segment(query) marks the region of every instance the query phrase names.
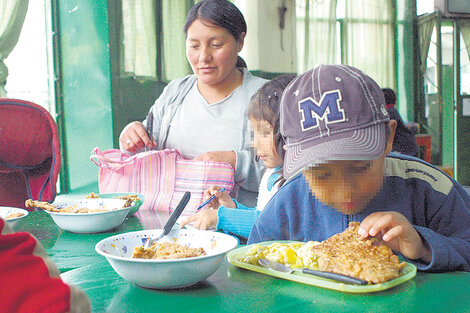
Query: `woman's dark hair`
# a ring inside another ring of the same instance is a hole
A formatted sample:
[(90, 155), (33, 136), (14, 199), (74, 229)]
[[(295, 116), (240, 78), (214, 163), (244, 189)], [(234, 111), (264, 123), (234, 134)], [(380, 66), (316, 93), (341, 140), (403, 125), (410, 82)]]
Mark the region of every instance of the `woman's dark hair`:
[(248, 117), (260, 121), (267, 121), (273, 128), (275, 148), (278, 155), (283, 161), (285, 153), (284, 147), (285, 141), (280, 132), (280, 102), (283, 91), (287, 86), (297, 75), (291, 74), (285, 74), (276, 77), (262, 86), (252, 98), (249, 106), (247, 112)]
[[(222, 28), (226, 29), (234, 37), (236, 41), (239, 41), (242, 33), (246, 34), (247, 30), (246, 22), (242, 14), (234, 4), (226, 0), (204, 0), (194, 5), (190, 10), (186, 18), (184, 29), (185, 36), (187, 36), (188, 29), (193, 22), (198, 19), (205, 21)], [(236, 67), (247, 67), (245, 62), (239, 55), (237, 59)]]

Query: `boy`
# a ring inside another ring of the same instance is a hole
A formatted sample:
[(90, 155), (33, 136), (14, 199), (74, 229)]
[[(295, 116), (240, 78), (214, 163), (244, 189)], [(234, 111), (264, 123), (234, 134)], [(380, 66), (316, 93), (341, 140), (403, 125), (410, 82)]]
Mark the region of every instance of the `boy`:
[(288, 181), (269, 202), (257, 220), (250, 234), (248, 244), (268, 240), (322, 241), (346, 229), (350, 221), (360, 221), (359, 234), (364, 238), (374, 236), (422, 270), (433, 271), (456, 270), (470, 271), (470, 197), (459, 184), (434, 167), (418, 159), (398, 154), (391, 154), (396, 121), (390, 120), (385, 105), (383, 93), (375, 81), (357, 69), (344, 65), (321, 65), (297, 77), (286, 89), (281, 100), (281, 132), (286, 138), (286, 151), (283, 174)]

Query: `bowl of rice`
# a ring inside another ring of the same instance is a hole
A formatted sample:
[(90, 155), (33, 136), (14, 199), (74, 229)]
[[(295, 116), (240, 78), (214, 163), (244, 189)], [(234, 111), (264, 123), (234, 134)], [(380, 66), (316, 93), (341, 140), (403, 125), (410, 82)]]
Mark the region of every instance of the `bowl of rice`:
[(148, 238), (157, 236), (162, 233), (163, 229), (154, 229), (125, 233), (109, 237), (98, 242), (95, 247), (96, 252), (105, 257), (118, 275), (130, 282), (141, 287), (156, 289), (171, 289), (191, 286), (211, 276), (220, 266), (224, 259), (227, 252), (237, 247), (238, 241), (235, 237), (222, 233), (197, 230), (193, 229), (172, 229), (169, 234), (147, 249), (143, 249), (143, 245)]

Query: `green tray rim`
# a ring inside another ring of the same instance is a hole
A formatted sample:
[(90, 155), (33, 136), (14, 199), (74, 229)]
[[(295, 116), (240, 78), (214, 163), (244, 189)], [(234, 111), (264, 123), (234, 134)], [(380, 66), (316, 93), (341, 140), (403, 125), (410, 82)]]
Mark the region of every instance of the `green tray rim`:
[[(389, 289), (405, 282), (416, 276), (417, 270), (416, 266), (410, 263), (406, 262), (406, 267), (404, 268), (401, 276), (388, 282), (378, 284), (366, 285), (356, 285), (339, 282), (324, 278), (314, 276), (297, 271), (291, 274), (276, 271), (265, 268), (261, 266), (251, 264), (240, 260), (246, 255), (246, 251), (256, 244), (251, 244), (234, 249), (227, 253), (227, 259), (230, 264), (245, 269), (271, 276), (288, 280), (305, 284), (343, 292), (356, 293), (368, 293), (381, 291)], [(265, 246), (275, 243), (288, 243), (294, 241), (267, 241), (258, 243)]]

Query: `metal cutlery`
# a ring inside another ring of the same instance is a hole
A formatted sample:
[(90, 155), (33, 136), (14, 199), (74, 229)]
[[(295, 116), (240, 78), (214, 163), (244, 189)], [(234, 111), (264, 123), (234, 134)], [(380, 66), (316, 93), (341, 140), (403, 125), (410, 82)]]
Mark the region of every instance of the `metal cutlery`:
[(173, 211), (168, 220), (164, 225), (162, 234), (157, 237), (149, 238), (146, 240), (143, 246), (145, 249), (149, 247), (153, 244), (161, 239), (168, 234), (174, 225), (176, 221), (181, 214), (184, 209), (190, 198), (190, 192), (185, 192), (185, 193), (178, 204), (175, 210)]
[(352, 284), (363, 285), (367, 285), (368, 281), (336, 273), (316, 270), (306, 268), (298, 269), (293, 269), (283, 264), (265, 259), (263, 258), (258, 260), (259, 264), (266, 268), (276, 271), (287, 273), (292, 273), (296, 271), (300, 271), (303, 273), (325, 278), (345, 283)]

